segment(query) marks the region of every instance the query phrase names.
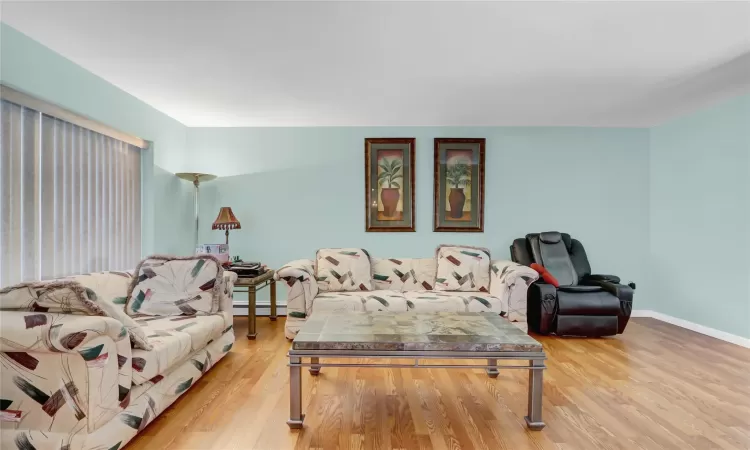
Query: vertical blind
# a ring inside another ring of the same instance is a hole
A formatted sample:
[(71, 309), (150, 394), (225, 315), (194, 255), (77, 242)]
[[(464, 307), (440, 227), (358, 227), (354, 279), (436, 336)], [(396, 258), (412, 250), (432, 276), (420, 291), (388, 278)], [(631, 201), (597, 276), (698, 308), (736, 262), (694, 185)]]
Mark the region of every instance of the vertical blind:
[(140, 258), (141, 239), (140, 148), (2, 99), (0, 116), (0, 288), (24, 281), (46, 279), (105, 270), (122, 270), (134, 268)]

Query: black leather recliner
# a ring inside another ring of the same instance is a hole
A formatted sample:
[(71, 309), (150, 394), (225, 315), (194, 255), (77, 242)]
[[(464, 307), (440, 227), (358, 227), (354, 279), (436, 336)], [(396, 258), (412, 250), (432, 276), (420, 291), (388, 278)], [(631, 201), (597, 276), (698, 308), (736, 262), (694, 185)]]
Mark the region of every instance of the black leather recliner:
[(623, 332), (630, 318), (635, 284), (621, 285), (619, 276), (591, 274), (591, 269), (583, 245), (568, 234), (556, 232), (544, 232), (527, 234), (525, 238), (516, 239), (510, 247), (512, 260), (523, 265), (540, 264), (557, 279), (560, 287), (556, 288), (540, 279), (529, 286), (527, 297), (527, 317), (529, 329), (540, 334), (550, 334), (594, 337), (615, 335)]

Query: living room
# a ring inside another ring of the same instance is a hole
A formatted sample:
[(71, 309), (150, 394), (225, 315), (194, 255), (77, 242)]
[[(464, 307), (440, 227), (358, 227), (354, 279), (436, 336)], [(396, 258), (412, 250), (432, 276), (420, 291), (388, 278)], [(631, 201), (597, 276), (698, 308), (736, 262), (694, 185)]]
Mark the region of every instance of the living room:
[(25, 449), (560, 448), (750, 448), (750, 288), (750, 2), (415, 2), (5, 1), (0, 4), (0, 413), (0, 447)]

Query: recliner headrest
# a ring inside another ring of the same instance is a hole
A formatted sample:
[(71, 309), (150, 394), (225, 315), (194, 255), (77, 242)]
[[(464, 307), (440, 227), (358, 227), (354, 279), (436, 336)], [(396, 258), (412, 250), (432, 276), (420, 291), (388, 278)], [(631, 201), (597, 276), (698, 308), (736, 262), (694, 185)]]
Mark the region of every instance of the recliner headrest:
[(560, 242), (562, 238), (561, 233), (554, 231), (550, 232), (543, 232), (539, 234), (540, 241), (546, 244), (555, 244)]

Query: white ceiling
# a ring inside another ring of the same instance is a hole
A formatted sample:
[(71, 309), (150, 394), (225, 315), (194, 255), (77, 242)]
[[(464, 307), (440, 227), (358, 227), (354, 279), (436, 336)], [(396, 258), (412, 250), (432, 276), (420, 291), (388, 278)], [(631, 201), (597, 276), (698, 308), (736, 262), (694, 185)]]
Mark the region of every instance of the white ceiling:
[[(4, 2), (0, 7), (3, 21), (188, 126), (496, 125), (648, 126), (690, 106), (692, 100), (719, 96), (726, 90), (744, 89), (750, 81), (750, 2), (312, 2)], [(713, 81), (711, 74), (719, 68), (724, 72)]]

